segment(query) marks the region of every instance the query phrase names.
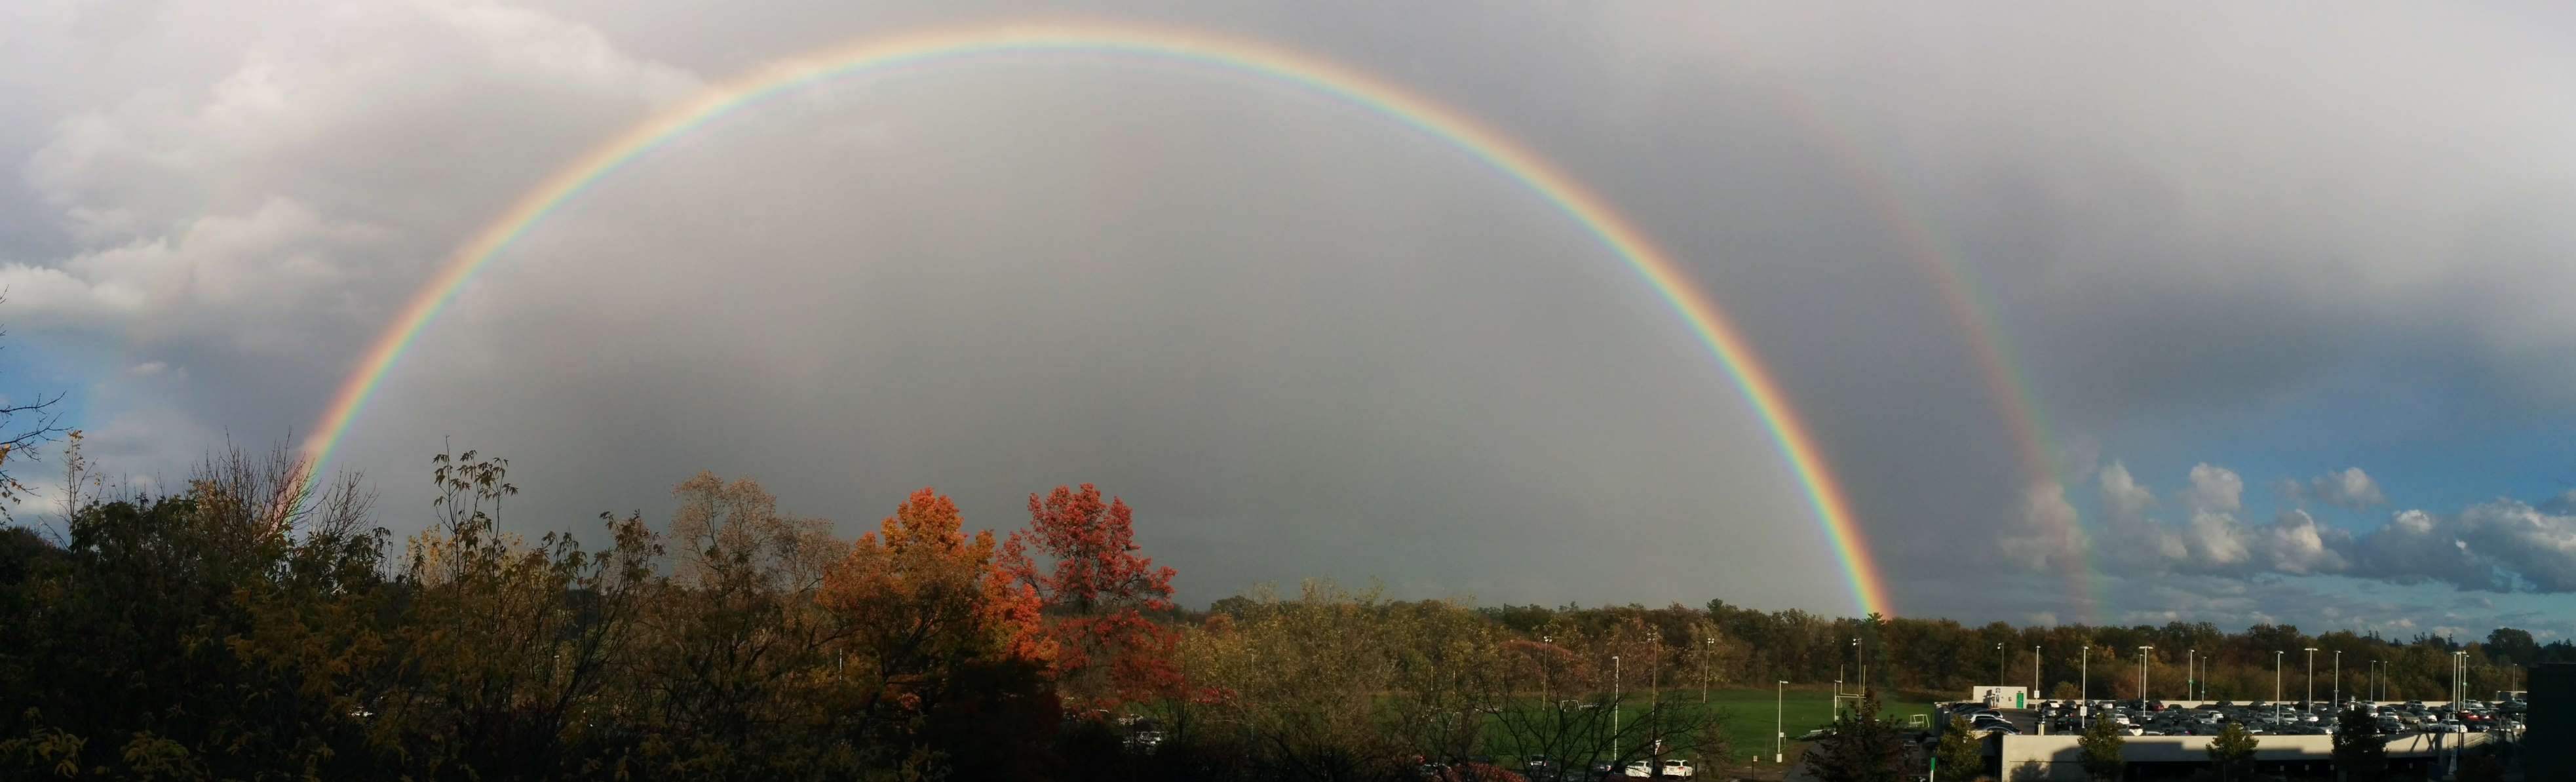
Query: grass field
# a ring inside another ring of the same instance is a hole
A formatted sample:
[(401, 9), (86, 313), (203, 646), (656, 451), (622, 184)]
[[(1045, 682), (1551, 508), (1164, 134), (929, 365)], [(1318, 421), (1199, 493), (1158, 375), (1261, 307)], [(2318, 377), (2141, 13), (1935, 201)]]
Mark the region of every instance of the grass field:
[[(1783, 725), (1792, 742), (1789, 754), (1796, 755), (1795, 737), (1831, 722), (1834, 717), (1834, 697), (1830, 687), (1823, 689), (1791, 688), (1779, 694), (1775, 709), (1775, 693), (1772, 689), (1722, 688), (1708, 690), (1706, 708), (1725, 712), (1725, 733), (1731, 751), (1721, 764), (1716, 758), (1706, 758), (1712, 768), (1744, 766), (1759, 752), (1762, 764), (1770, 763), (1775, 725)], [(1929, 700), (1918, 696), (1885, 700), (1881, 716), (1901, 721), (1906, 715), (1933, 713)], [(1687, 712), (1702, 708), (1700, 688), (1668, 688), (1661, 693), (1666, 706)], [(1629, 710), (1642, 711), (1650, 707), (1649, 693), (1628, 693), (1623, 700)], [(1514, 755), (1510, 747), (1490, 747), (1496, 755)], [(1534, 698), (1529, 707), (1537, 706)]]
[[(1727, 711), (1726, 735), (1733, 755), (1725, 765), (1740, 765), (1759, 751), (1765, 762), (1769, 761), (1775, 724), (1782, 724), (1791, 739), (1831, 722), (1835, 715), (1832, 689), (1789, 689), (1779, 694), (1777, 704), (1778, 718), (1775, 722), (1775, 693), (1772, 689), (1711, 689), (1708, 694), (1708, 707)], [(1892, 699), (1883, 701), (1882, 717), (1901, 720), (1905, 715), (1933, 713), (1929, 699)], [(1666, 691), (1666, 701), (1687, 708), (1699, 705), (1700, 691), (1696, 688)]]

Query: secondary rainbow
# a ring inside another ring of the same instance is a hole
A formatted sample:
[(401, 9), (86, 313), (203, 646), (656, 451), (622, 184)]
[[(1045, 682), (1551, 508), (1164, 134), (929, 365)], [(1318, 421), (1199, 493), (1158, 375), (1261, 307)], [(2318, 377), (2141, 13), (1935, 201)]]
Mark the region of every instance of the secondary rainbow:
[[(2058, 469), (2047, 419), (2015, 357), (2017, 352), (1969, 265), (1933, 216), (1929, 200), (1914, 195), (1880, 145), (1867, 143), (1816, 103), (1797, 93), (1782, 91), (1770, 95), (1785, 114), (1841, 156), (1839, 162), (1877, 213), (1881, 214), (1910, 259), (1922, 265), (1952, 323), (1964, 337), (1992, 405), (2012, 440), (2029, 492), (2063, 492), (2068, 485)], [(2054, 532), (2063, 537), (2063, 575), (2078, 603), (2079, 621), (2096, 623), (2108, 601), (2079, 515)]]
[(1134, 57), (1224, 71), (1290, 85), (1372, 113), (1454, 146), (1562, 211), (1632, 269), (1680, 316), (1739, 388), (1795, 476), (1834, 554), (1840, 560), (1860, 613), (1892, 613), (1885, 582), (1852, 515), (1846, 495), (1778, 382), (1740, 332), (1670, 257), (1599, 197), (1527, 148), (1465, 115), (1394, 85), (1321, 59), (1264, 44), (1204, 32), (1121, 23), (1007, 23), (872, 38), (785, 61), (710, 90), (635, 125), (547, 177), (469, 239), (433, 275), (368, 348), (336, 392), (307, 445), (308, 483), (318, 480), (334, 451), (394, 364), (472, 277), (555, 209), (648, 151), (746, 106), (832, 78), (986, 55), (1052, 53)]

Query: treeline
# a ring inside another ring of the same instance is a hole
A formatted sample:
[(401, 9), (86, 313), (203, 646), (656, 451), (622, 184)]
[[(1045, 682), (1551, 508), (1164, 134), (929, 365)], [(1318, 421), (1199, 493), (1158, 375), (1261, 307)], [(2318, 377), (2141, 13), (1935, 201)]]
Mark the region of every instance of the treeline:
[[(1028, 525), (1005, 536), (968, 531), (950, 499), (923, 488), (856, 541), (834, 538), (829, 521), (785, 513), (757, 484), (700, 475), (674, 488), (678, 510), (665, 521), (603, 515), (595, 548), (561, 532), (523, 539), (500, 522), (514, 487), (505, 461), (468, 452), (434, 457), (436, 523), (399, 543), (379, 522), (370, 495), (352, 481), (311, 488), (287, 452), (210, 458), (176, 494), (98, 497), (75, 447), (60, 527), (0, 526), (0, 778), (229, 779), (1416, 779), (1422, 762), (1509, 748), (1587, 763), (1717, 742), (1715, 718), (1642, 704), (1602, 709), (1607, 676), (1586, 655), (1643, 640), (1621, 636), (1532, 644), (1462, 605), (1396, 602), (1323, 585), (1236, 601), (1230, 615), (1185, 614), (1170, 603), (1172, 573), (1137, 552), (1129, 507), (1087, 485), (1030, 495)], [(1552, 688), (1567, 707), (1541, 710), (1529, 694)]]
[(1829, 618), (1797, 610), (1763, 612), (1712, 600), (1703, 608), (1501, 606), (1480, 610), (1493, 621), (1524, 637), (1567, 627), (1590, 632), (1635, 623), (1663, 640), (1663, 655), (1688, 660), (1701, 653), (1694, 645), (1715, 647), (1714, 661), (1724, 681), (1816, 683), (1843, 681), (1857, 689), (1865, 662), (1870, 685), (1957, 696), (1978, 685), (2032, 686), (2035, 679), (2043, 697), (2135, 698), (2139, 696), (2142, 646), (2147, 698), (2180, 699), (2203, 679), (2210, 699), (2274, 700), (2276, 660), (2280, 698), (2302, 699), (2308, 679), (2309, 648), (2314, 648), (2315, 699), (2324, 700), (2334, 691), (2338, 651), (2344, 698), (2366, 697), (2375, 675), (2383, 699), (2447, 699), (2453, 651), (2465, 653), (2469, 697), (2485, 700), (2498, 690), (2522, 689), (2522, 668), (2539, 662), (2576, 662), (2576, 645), (2563, 639), (2540, 645), (2528, 631), (2498, 627), (2482, 639), (2462, 640), (2422, 633), (2401, 641), (2343, 630), (2309, 635), (2294, 626), (2263, 624), (2230, 634), (2207, 622), (2123, 627), (2072, 625), (2016, 627), (2001, 621), (1974, 628), (1946, 619), (1888, 618)]
[[(2179, 693), (2181, 650), (2194, 647), (2218, 659), (2216, 696), (2268, 675), (2272, 650), (2317, 646), (2392, 661), (2398, 698), (2438, 694), (2452, 645), (2260, 627), (2231, 636), (2204, 625), (2128, 628), (1969, 628), (1939, 620), (1841, 619), (1728, 607), (1482, 608), (1449, 601), (1408, 602), (1321, 582), (1227, 598), (1201, 613), (1172, 605), (1172, 569), (1155, 566), (1134, 544), (1132, 509), (1088, 485), (1030, 495), (1026, 525), (1005, 535), (970, 531), (950, 499), (923, 488), (855, 541), (835, 537), (830, 521), (787, 513), (758, 484), (700, 475), (676, 486), (670, 519), (602, 515), (595, 546), (562, 531), (524, 539), (500, 521), (512, 494), (507, 462), (469, 452), (434, 457), (436, 523), (397, 542), (354, 480), (313, 487), (285, 451), (212, 457), (176, 494), (99, 496), (74, 448), (60, 527), (0, 526), (0, 778), (237, 779), (1418, 779), (1422, 763), (1493, 757), (1509, 768), (1538, 755), (1572, 768), (1655, 756), (1726, 757), (1724, 714), (1680, 693), (1698, 685), (1830, 682), (1838, 669), (1857, 686), (1865, 659), (1873, 686), (1953, 691), (1993, 678), (1978, 662), (2002, 643), (2013, 682), (2027, 681), (2029, 647), (2040, 646), (2047, 680), (2072, 683), (2078, 647), (2095, 645), (2094, 694), (2120, 695), (2132, 646), (2155, 645), (2153, 682)], [(2500, 630), (2488, 644), (2467, 644), (2481, 688), (2502, 688), (2500, 663), (2569, 653)], [(1453, 779), (1509, 777), (1473, 763), (1451, 767)]]

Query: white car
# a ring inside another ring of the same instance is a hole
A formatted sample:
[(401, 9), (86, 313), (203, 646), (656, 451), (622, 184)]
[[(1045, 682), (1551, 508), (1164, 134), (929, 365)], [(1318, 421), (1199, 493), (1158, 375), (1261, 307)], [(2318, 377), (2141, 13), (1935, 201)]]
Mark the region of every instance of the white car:
[(1663, 765), (1663, 774), (1669, 778), (1695, 778), (1695, 769), (1689, 762), (1681, 760), (1664, 760)]
[(1629, 763), (1624, 769), (1624, 776), (1635, 778), (1652, 778), (1655, 773), (1654, 767), (1651, 761), (1641, 760)]

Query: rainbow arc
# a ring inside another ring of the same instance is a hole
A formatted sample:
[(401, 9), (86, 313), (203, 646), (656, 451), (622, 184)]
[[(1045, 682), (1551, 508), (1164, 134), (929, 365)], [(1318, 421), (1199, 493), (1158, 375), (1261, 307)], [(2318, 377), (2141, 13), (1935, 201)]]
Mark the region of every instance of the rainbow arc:
[(1791, 471), (1833, 552), (1841, 562), (1858, 613), (1892, 613), (1887, 586), (1814, 435), (1744, 336), (1678, 263), (1598, 195), (1534, 152), (1480, 122), (1428, 98), (1332, 62), (1274, 46), (1202, 32), (1131, 24), (1018, 23), (950, 29), (872, 39), (796, 58), (722, 85), (634, 125), (551, 174), (462, 243), (369, 346), (337, 390), (307, 444), (309, 483), (316, 480), (392, 368), (472, 278), (558, 209), (645, 154), (734, 112), (823, 81), (985, 56), (1059, 53), (1117, 56), (1219, 71), (1303, 89), (1446, 143), (1559, 210), (1638, 275), (1683, 322), (1735, 383)]

